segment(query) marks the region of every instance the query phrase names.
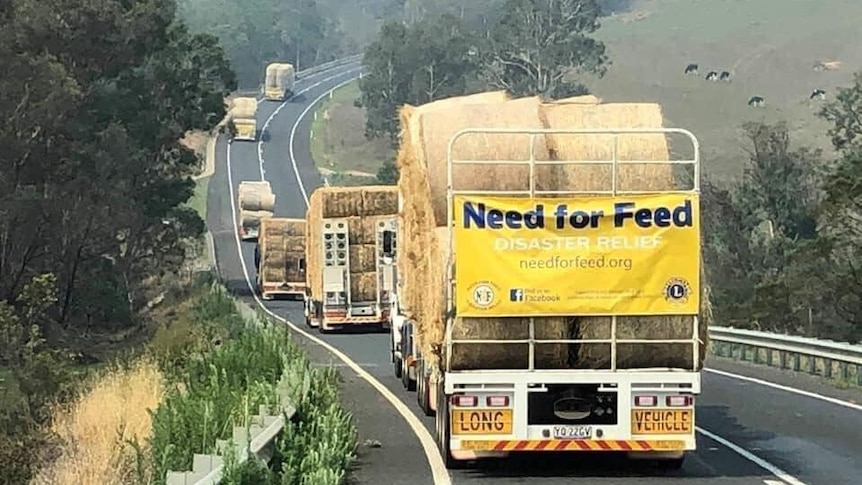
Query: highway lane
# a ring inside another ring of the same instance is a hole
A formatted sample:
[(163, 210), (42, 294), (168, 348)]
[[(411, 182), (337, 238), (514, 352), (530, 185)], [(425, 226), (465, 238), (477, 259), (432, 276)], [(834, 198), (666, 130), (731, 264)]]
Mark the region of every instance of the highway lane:
[[(697, 409), (699, 423), (706, 429), (760, 456), (802, 481), (797, 483), (788, 478), (790, 484), (858, 483), (859, 467), (852, 454), (860, 445), (860, 412), (848, 409), (835, 410), (833, 405), (721, 376), (704, 374), (704, 390)], [(381, 441), (382, 448), (364, 450), (357, 478), (362, 483), (379, 476), (375, 470), (385, 469), (388, 483), (414, 482), (425, 483), (430, 473), (415, 438), (390, 406), (355, 378), (345, 372), (348, 404), (357, 416), (362, 436)], [(297, 117), (306, 109), (308, 103), (352, 75), (336, 76), (330, 71), (307, 81), (312, 84), (326, 78), (330, 79), (283, 108), (269, 125), (270, 140), (263, 145), (265, 175), (278, 194), (277, 216), (304, 217), (305, 205), (290, 156), (289, 133), (295, 132), (294, 157), (304, 188), (309, 192), (320, 183), (320, 178), (311, 161), (308, 136), (312, 116), (307, 116), (296, 126)], [(590, 477), (590, 482), (666, 484), (667, 478), (648, 476), (640, 466), (611, 459), (567, 455), (562, 457), (543, 456), (541, 460), (517, 460), (485, 464), (476, 470), (453, 473), (453, 483), (481, 482), (491, 479), (505, 483), (522, 483), (531, 477), (545, 477), (543, 483), (568, 483), (573, 476)], [(699, 435), (699, 452), (690, 457), (678, 475), (688, 482), (748, 484), (778, 479), (759, 465), (709, 437)], [(231, 289), (241, 294), (248, 294), (241, 263), (237, 256), (226, 176), (226, 146), (222, 141), (218, 146), (216, 176), (210, 184), (210, 227), (215, 239), (221, 274)], [(388, 354), (387, 334), (360, 334), (356, 335), (326, 335), (322, 338), (347, 354), (415, 411), (415, 393), (407, 393), (393, 376)], [(260, 178), (257, 149), (251, 144), (237, 142), (231, 149), (233, 183)], [(300, 324), (304, 321), (300, 304), (292, 302), (271, 302), (268, 307), (290, 321)], [(309, 346), (310, 351), (322, 362), (331, 361), (319, 347)], [(243, 244), (246, 261), (251, 262), (252, 244)], [(426, 426), (433, 433), (433, 419), (420, 416)]]

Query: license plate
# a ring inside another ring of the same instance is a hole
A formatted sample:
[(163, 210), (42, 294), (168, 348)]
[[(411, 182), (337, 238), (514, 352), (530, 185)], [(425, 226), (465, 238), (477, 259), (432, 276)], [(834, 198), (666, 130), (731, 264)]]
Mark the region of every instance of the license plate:
[(641, 435), (648, 434), (693, 434), (693, 409), (687, 409), (678, 410), (670, 409), (660, 409), (640, 410), (632, 410), (632, 433)]
[(456, 409), (452, 411), (451, 431), (452, 435), (479, 435), (512, 434), (513, 430), (513, 411), (510, 409), (476, 409), (472, 410), (460, 409)]
[(592, 426), (553, 426), (553, 435), (555, 439), (573, 440), (592, 439)]

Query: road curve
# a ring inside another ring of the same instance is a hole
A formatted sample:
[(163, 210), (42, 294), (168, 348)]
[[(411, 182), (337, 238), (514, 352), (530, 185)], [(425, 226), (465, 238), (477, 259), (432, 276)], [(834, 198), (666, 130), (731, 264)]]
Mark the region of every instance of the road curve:
[[(696, 412), (699, 426), (698, 449), (672, 479), (687, 484), (744, 485), (858, 485), (862, 467), (858, 454), (862, 447), (862, 409), (841, 406), (721, 374), (706, 372)], [(316, 362), (348, 367), (329, 350), (343, 353), (352, 366), (344, 371), (344, 401), (357, 420), (361, 444), (354, 482), (372, 484), (486, 483), (517, 484), (541, 477), (544, 484), (568, 484), (580, 477), (584, 483), (615, 485), (664, 485), (670, 479), (617, 457), (588, 455), (545, 455), (485, 463), (472, 470), (444, 473), (435, 450), (428, 450), (428, 437), (434, 434), (434, 420), (418, 413), (414, 393), (407, 393), (393, 374), (388, 352), (388, 334), (320, 334), (313, 335), (332, 347), (328, 350), (302, 337), (298, 337)], [(216, 170), (209, 184), (207, 224), (214, 238), (219, 272), (230, 291), (254, 304), (263, 304), (252, 297), (247, 278), (254, 278), (253, 243), (242, 243), (238, 251), (231, 195), (240, 181), (267, 179), (277, 194), (277, 217), (305, 217), (306, 196), (322, 183), (310, 155), (309, 139), (312, 105), (332, 89), (359, 75), (359, 64), (349, 64), (315, 74), (297, 82), (298, 97), (284, 104), (261, 102), (258, 119), (269, 135), (265, 143), (239, 142), (229, 145), (221, 138), (216, 146)], [(266, 303), (267, 310), (304, 328), (301, 303), (279, 301)], [(716, 361), (709, 364), (720, 369), (769, 380), (768, 371)], [(828, 387), (813, 390), (828, 394)]]

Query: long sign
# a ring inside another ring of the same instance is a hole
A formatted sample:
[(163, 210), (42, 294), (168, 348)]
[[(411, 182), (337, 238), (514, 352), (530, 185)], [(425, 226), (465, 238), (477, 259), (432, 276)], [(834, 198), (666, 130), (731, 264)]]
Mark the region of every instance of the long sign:
[(530, 199), (523, 198), (459, 195), (454, 198), (455, 303), (458, 315), (472, 317), (608, 315), (680, 315), (697, 314), (700, 304), (700, 228), (699, 197), (694, 194), (645, 195)]

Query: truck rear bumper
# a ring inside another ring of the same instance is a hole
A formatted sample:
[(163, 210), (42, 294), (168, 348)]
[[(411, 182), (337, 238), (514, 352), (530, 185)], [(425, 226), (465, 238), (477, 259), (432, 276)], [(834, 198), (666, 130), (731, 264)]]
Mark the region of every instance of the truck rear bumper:
[[(476, 453), (481, 457), (520, 452), (621, 452), (634, 455), (678, 454), (696, 449), (694, 396), (700, 393), (700, 374), (696, 372), (650, 370), (636, 371), (543, 370), (539, 371), (463, 371), (445, 373), (444, 390), (447, 396), (457, 395), (448, 407), (451, 433), (449, 446), (452, 452)], [(586, 417), (554, 418), (558, 404), (573, 398), (586, 406)]]

